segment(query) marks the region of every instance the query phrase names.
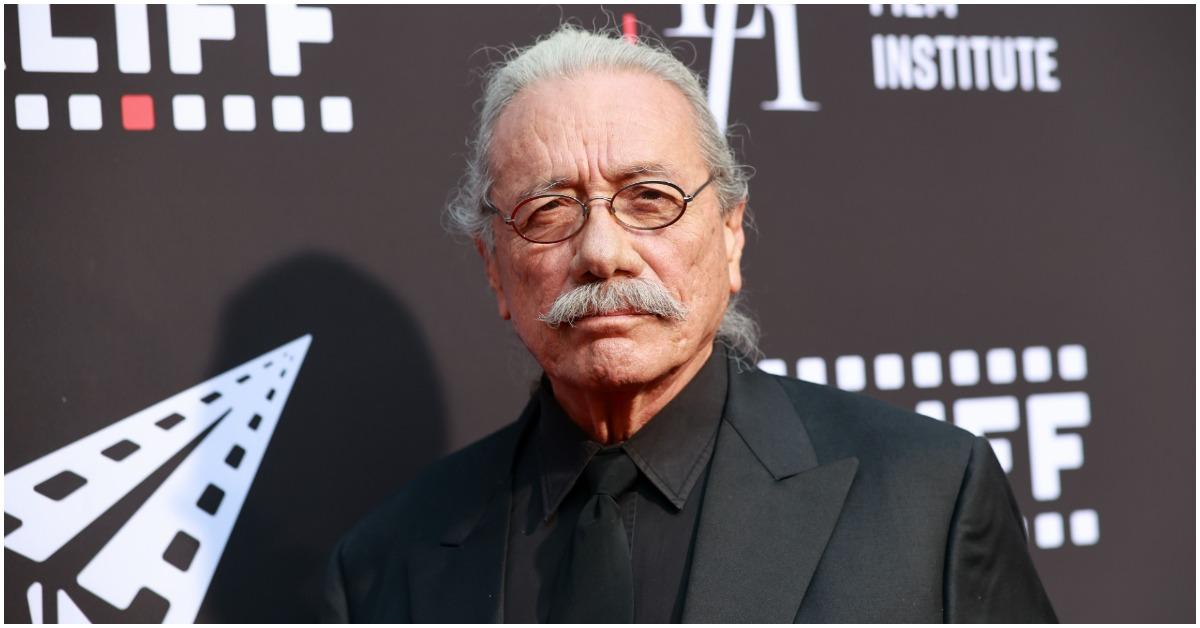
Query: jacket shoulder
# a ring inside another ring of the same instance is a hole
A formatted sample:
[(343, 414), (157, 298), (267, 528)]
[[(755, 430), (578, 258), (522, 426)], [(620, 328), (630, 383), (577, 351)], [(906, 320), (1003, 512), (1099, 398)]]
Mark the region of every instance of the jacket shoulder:
[(770, 377), (782, 387), (799, 415), (820, 458), (826, 461), (848, 456), (858, 456), (862, 460), (898, 461), (906, 459), (930, 463), (939, 460), (952, 461), (959, 469), (968, 459), (976, 438), (972, 433), (953, 425), (871, 397), (801, 380), (763, 373), (763, 377)]
[(365, 516), (346, 533), (338, 543), (337, 554), (346, 570), (351, 572), (381, 559), (406, 553), (409, 546), (422, 541), (437, 541), (443, 532), (471, 508), (482, 505), (494, 491), (496, 478), (502, 476), (501, 469), (511, 461), (512, 448), (523, 422), (517, 421), (439, 460), (423, 470), (413, 479)]

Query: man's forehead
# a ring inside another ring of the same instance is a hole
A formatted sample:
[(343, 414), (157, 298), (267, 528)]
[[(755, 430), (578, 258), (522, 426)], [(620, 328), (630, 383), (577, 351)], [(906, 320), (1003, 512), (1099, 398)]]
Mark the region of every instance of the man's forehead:
[(691, 106), (677, 87), (658, 77), (640, 72), (594, 70), (575, 76), (544, 79), (521, 89), (503, 111), (497, 121), (489, 158), (493, 181), (518, 197), (576, 183), (575, 178), (600, 176), (611, 182), (635, 176), (676, 179), (689, 160), (687, 153), (694, 152), (695, 132)]

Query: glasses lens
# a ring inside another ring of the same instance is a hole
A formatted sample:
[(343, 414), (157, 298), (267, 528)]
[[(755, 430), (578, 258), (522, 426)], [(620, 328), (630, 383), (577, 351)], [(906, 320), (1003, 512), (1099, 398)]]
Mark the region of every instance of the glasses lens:
[(665, 226), (675, 221), (684, 210), (685, 204), (683, 192), (673, 186), (660, 183), (639, 183), (620, 190), (613, 200), (613, 206), (620, 220), (628, 226), (641, 229), (652, 229)]
[(514, 216), (514, 225), (522, 236), (535, 242), (553, 242), (561, 240), (571, 235), (581, 226), (583, 219), (582, 207), (576, 200), (566, 196), (549, 195), (531, 198), (521, 204), (516, 210)]

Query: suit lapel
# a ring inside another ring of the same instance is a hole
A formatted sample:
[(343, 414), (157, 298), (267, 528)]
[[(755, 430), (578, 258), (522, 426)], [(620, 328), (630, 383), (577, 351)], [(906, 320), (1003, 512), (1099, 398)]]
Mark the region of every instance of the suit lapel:
[(454, 496), (467, 504), (460, 518), (449, 525), (437, 543), (415, 549), (409, 563), (411, 621), (415, 623), (497, 623), (503, 620), (504, 577), (512, 496), (512, 465), (518, 443), (538, 411), (536, 394), (496, 449), (492, 460), (480, 468), (482, 483), (477, 494)]
[(412, 556), (410, 574), (412, 621), (416, 623), (493, 623), (502, 621), (502, 606), (504, 563), (508, 526), (508, 504), (512, 501), (506, 492), (497, 492), (474, 533), (459, 546), (442, 544), (419, 548)]
[(729, 395), (705, 491), (683, 614), (684, 622), (719, 623), (731, 622), (792, 623), (839, 516), (858, 465), (856, 457), (820, 464), (801, 420), (781, 386), (770, 377), (756, 372), (741, 372), (731, 362)]

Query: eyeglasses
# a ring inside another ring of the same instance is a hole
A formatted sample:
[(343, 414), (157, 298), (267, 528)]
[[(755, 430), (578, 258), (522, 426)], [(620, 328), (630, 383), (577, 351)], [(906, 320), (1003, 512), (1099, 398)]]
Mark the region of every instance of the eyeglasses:
[(507, 217), (484, 197), (484, 208), (494, 211), (524, 239), (534, 243), (551, 244), (569, 239), (582, 230), (590, 212), (589, 203), (598, 200), (608, 201), (610, 214), (624, 227), (639, 230), (656, 230), (672, 225), (682, 217), (687, 207), (714, 179), (711, 175), (694, 193), (687, 194), (673, 182), (652, 180), (636, 182), (621, 188), (610, 197), (597, 196), (582, 200), (572, 196), (559, 194), (546, 194), (530, 197), (520, 201)]

